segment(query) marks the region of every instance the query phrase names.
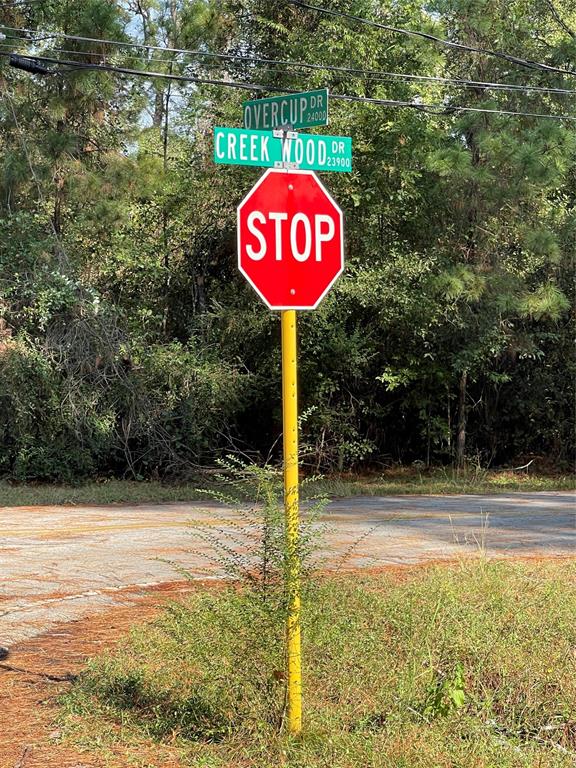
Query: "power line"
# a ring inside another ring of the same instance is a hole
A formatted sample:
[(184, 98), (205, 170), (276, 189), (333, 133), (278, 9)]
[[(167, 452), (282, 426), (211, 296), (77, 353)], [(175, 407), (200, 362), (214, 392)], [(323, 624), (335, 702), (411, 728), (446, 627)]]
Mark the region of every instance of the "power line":
[[(216, 52), (174, 48), (135, 43), (62, 34), (53, 34), (28, 41), (35, 42), (55, 37), (60, 37), (80, 42), (101, 43), (106, 45), (164, 52), (201, 58), (211, 58), (227, 61), (243, 61), (258, 64), (265, 64), (296, 67), (316, 71), (331, 72), (352, 75), (365, 79), (376, 80), (380, 78), (385, 81), (389, 78), (410, 81), (433, 82), (474, 89), (546, 93), (560, 95), (576, 95), (576, 89), (568, 89), (485, 81), (481, 81), (433, 76), (416, 75), (378, 70), (372, 70), (289, 60), (283, 60), (236, 54), (227, 54)], [(22, 28), (3, 27), (12, 31), (44, 35), (42, 31)], [(82, 55), (90, 55), (90, 52), (72, 51), (65, 49), (53, 48), (57, 51)], [(146, 61), (163, 61), (165, 60), (150, 58)], [(27, 40), (27, 38), (12, 38), (18, 40)]]
[(331, 98), (354, 102), (366, 103), (378, 105), (395, 105), (405, 107), (420, 108), (432, 114), (442, 115), (446, 116), (454, 112), (462, 112), (495, 114), (509, 116), (521, 116), (539, 118), (545, 118), (576, 121), (576, 116), (559, 114), (537, 113), (509, 110), (474, 107), (455, 105), (438, 105), (422, 104), (411, 102), (395, 102), (383, 99), (345, 95), (339, 95), (331, 94)]
[[(70, 49), (64, 49), (50, 46), (49, 53), (57, 53), (87, 57), (93, 57), (100, 54), (95, 54), (94, 52), (84, 51), (78, 51)], [(169, 64), (171, 60), (154, 57), (144, 58), (135, 55), (133, 56), (124, 54), (121, 58), (146, 63), (154, 62), (164, 64)], [(0, 43), (0, 47), (4, 50), (12, 51), (13, 47), (7, 43)], [(8, 38), (12, 40), (17, 38)], [(36, 56), (41, 54), (32, 54)]]
[(547, 4), (551, 13), (551, 14), (557, 23), (562, 29), (566, 33), (573, 39), (576, 39), (576, 33), (564, 20), (561, 15), (558, 11), (554, 4), (553, 0), (547, 0)]
[(522, 58), (503, 52), (457, 43), (428, 33), (391, 26), (355, 15), (322, 7), (298, 0), (283, 0), (289, 4), (323, 14), (352, 21), (394, 33), (401, 34), (424, 39), (458, 50), (486, 55), (502, 59), (514, 64), (532, 69), (538, 69), (571, 76), (576, 76), (576, 70), (567, 70), (531, 60)]
[(12, 8), (24, 8), (29, 5), (33, 5), (37, 3), (43, 3), (47, 0), (4, 0), (4, 6), (9, 9)]
[(29, 40), (34, 43), (40, 40), (59, 38), (81, 42), (94, 43), (141, 49), (162, 51), (174, 53), (185, 53), (208, 56), (216, 56), (219, 54), (214, 54), (204, 51), (193, 51), (185, 49), (158, 46), (142, 43), (136, 43), (129, 41), (122, 41), (104, 38), (94, 38), (68, 34), (60, 32), (52, 33), (48, 33), (41, 30), (28, 28), (0, 25), (4, 29), (11, 31), (24, 33), (36, 36), (41, 35), (39, 38), (35, 37)]
[[(78, 51), (70, 49), (64, 49), (50, 46), (48, 53), (57, 53), (66, 54), (88, 58), (92, 58), (96, 55), (102, 56), (104, 59), (102, 63), (106, 65), (105, 55), (87, 51)], [(121, 59), (126, 59), (144, 64), (148, 64), (152, 62), (168, 65), (175, 63), (174, 60), (165, 59), (156, 57), (145, 57), (134, 55), (128, 55), (124, 54)], [(301, 74), (285, 69), (274, 68), (267, 71), (273, 74), (283, 74), (293, 76), (298, 76)], [(201, 67), (208, 68), (199, 62), (190, 61), (192, 62), (182, 62), (182, 65), (187, 68), (192, 67)], [(0, 43), (0, 49), (11, 52), (13, 47), (5, 43)], [(25, 54), (28, 55), (41, 56), (44, 54)], [(80, 64), (81, 62), (73, 62)]]
[[(229, 81), (191, 76), (181, 75), (134, 69), (104, 64), (91, 64), (69, 60), (63, 60), (52, 57), (36, 55), (26, 57), (35, 60), (60, 65), (69, 68), (61, 72), (71, 72), (75, 70), (84, 70), (110, 72), (150, 78), (218, 86), (229, 87), (252, 91), (268, 91), (272, 90), (267, 86), (258, 84), (240, 83)], [(0, 52), (0, 56), (10, 56), (9, 53)], [(60, 74), (55, 69), (51, 74)]]
[[(274, 88), (261, 84), (238, 82), (182, 75), (178, 75), (106, 65), (90, 64), (41, 56), (29, 56), (33, 60), (42, 61), (68, 67), (63, 73), (79, 70), (102, 71), (147, 78), (154, 78), (199, 84), (204, 84), (256, 92), (277, 93), (299, 93), (294, 89), (282, 89)], [(472, 107), (457, 105), (440, 105), (385, 99), (373, 98), (332, 93), (330, 99), (337, 100), (393, 107), (411, 108), (437, 115), (448, 115), (455, 112), (465, 112), (495, 114), (576, 121), (576, 116), (561, 114), (552, 114)], [(0, 52), (0, 56), (8, 56), (11, 54)], [(60, 74), (56, 69), (52, 74)]]

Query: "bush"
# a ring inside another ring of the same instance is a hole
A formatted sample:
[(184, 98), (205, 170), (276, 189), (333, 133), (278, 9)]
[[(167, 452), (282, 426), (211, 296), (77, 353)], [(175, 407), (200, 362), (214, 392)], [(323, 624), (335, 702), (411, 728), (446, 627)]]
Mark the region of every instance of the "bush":
[(45, 480), (70, 480), (92, 474), (97, 468), (100, 455), (110, 443), (110, 426), (105, 417), (92, 413), (91, 421), (84, 416), (80, 430), (74, 404), (66, 395), (65, 382), (52, 365), (47, 355), (24, 338), (4, 344), (0, 354), (0, 469), (2, 473), (18, 480), (40, 479)]
[(87, 321), (79, 322), (71, 334), (83, 351), (77, 359), (67, 337), (59, 335), (57, 346), (40, 346), (24, 335), (5, 342), (0, 351), (0, 472), (13, 479), (70, 481), (105, 472), (129, 473), (134, 477), (182, 473), (211, 454), (240, 398), (242, 379), (232, 368), (199, 358), (191, 348), (177, 344), (153, 347), (129, 355), (119, 343), (115, 349), (102, 351), (100, 340), (84, 339)]

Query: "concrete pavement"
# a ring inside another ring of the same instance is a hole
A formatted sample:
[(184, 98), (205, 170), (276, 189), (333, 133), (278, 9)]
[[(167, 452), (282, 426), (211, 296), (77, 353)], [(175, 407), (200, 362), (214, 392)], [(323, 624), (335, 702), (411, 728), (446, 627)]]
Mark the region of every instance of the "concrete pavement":
[[(0, 508), (0, 645), (8, 646), (58, 625), (131, 600), (150, 587), (182, 578), (175, 564), (199, 577), (218, 578), (218, 566), (211, 561), (213, 539), (226, 541), (243, 550), (252, 530), (244, 516), (217, 503), (185, 503), (181, 504)], [(418, 563), (430, 560), (468, 556), (482, 552), (491, 557), (576, 555), (576, 496), (571, 492), (543, 492), (500, 495), (360, 497), (330, 501), (320, 523), (326, 526), (320, 558), (325, 567), (372, 567)]]

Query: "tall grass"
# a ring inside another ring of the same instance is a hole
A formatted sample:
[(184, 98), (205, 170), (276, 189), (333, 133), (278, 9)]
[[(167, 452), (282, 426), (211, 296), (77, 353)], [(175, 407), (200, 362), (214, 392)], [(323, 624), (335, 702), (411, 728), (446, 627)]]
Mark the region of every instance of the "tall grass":
[(317, 768), (434, 768), (444, 766), (467, 768), (567, 768), (576, 762), (576, 565), (572, 562), (517, 564), (480, 561), (449, 568), (418, 569), (408, 574), (357, 575), (326, 579), (309, 596), (305, 611), (305, 731), (302, 740), (290, 740), (282, 731), (283, 683), (283, 638), (271, 630), (244, 591), (231, 589), (194, 595), (183, 604), (172, 604), (156, 622), (133, 632), (116, 651), (92, 661), (65, 700), (69, 736), (91, 747), (108, 732), (109, 743), (122, 744), (126, 761), (144, 745), (154, 744), (160, 767), (163, 749), (177, 744), (182, 766), (223, 766)]

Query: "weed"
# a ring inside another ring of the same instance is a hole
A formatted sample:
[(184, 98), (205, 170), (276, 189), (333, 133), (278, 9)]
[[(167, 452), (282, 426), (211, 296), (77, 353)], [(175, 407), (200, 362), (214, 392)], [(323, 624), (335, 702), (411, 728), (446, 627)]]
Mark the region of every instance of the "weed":
[[(281, 622), (285, 621), (288, 596), (286, 592), (287, 576), (290, 565), (286, 541), (282, 475), (276, 468), (251, 464), (232, 455), (218, 461), (220, 472), (215, 478), (216, 487), (202, 492), (212, 498), (225, 504), (230, 511), (221, 526), (208, 529), (201, 523), (191, 523), (194, 538), (208, 546), (208, 551), (195, 553), (205, 557), (233, 582), (244, 587), (259, 607)], [(299, 559), (303, 592), (313, 581), (316, 568), (319, 562), (319, 551), (325, 527), (318, 522), (327, 500), (318, 497), (300, 511), (300, 523), (296, 555)]]
[(426, 692), (426, 699), (422, 711), (424, 717), (429, 720), (439, 717), (445, 717), (453, 712), (462, 708), (466, 702), (464, 669), (462, 663), (458, 662), (449, 674), (438, 672)]

